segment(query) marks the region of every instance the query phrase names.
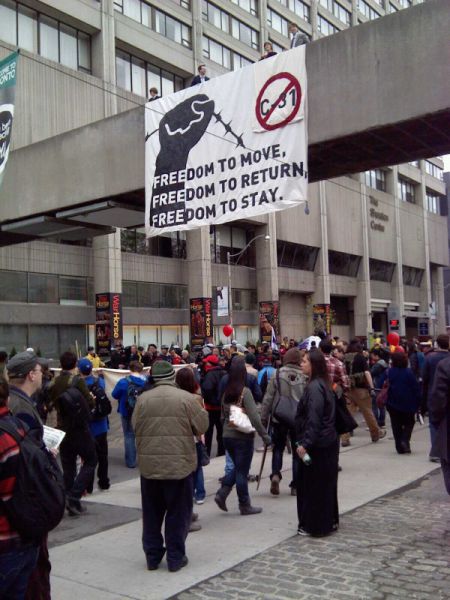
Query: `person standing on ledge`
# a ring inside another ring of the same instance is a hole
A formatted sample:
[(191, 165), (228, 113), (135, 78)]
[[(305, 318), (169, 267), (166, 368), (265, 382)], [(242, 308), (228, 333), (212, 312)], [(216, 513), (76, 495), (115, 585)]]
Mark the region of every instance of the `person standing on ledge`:
[(198, 74), (194, 76), (191, 83), (191, 87), (205, 82), (209, 80), (209, 77), (206, 76), (206, 67), (203, 63), (198, 66)]

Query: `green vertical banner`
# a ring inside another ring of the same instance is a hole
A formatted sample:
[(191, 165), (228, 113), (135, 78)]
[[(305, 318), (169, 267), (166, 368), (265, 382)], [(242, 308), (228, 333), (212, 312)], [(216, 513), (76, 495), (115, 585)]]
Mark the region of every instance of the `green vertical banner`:
[(15, 52), (0, 62), (0, 186), (2, 184), (4, 173), (8, 159), (12, 133), (12, 127), (14, 115), (14, 110), (15, 90), (17, 74), (17, 65), (19, 53)]

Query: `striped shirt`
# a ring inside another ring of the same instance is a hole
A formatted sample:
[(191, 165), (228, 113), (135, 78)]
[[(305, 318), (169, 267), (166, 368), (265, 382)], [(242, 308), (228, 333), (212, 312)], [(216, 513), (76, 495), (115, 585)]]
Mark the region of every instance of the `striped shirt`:
[[(20, 536), (11, 526), (2, 503), (10, 499), (13, 493), (16, 479), (16, 475), (20, 450), (19, 446), (15, 440), (7, 433), (0, 429), (0, 553), (9, 552), (20, 540)], [(17, 427), (17, 421), (13, 419), (7, 407), (0, 407), (0, 420), (4, 420), (10, 425)], [(23, 436), (25, 432), (23, 429), (18, 430)]]

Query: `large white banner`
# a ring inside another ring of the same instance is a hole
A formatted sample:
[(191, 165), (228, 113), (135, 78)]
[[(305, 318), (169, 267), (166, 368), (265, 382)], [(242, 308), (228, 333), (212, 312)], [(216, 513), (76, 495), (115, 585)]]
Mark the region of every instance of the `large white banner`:
[(146, 104), (146, 141), (145, 162), (146, 176), (146, 232), (148, 237), (166, 232), (192, 229), (209, 224), (218, 224), (288, 208), (307, 199), (307, 147), (305, 46), (300, 47)]

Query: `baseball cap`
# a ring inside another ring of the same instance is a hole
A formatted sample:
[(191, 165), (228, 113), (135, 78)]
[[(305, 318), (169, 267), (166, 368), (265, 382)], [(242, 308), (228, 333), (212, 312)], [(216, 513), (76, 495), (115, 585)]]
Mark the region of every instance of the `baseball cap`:
[(90, 360), (86, 358), (82, 358), (78, 360), (77, 366), (80, 372), (84, 375), (89, 375), (92, 371), (93, 366)]
[(23, 378), (38, 365), (44, 366), (48, 366), (48, 362), (46, 359), (42, 358), (31, 352), (26, 351), (17, 354), (12, 358), (11, 358), (7, 364), (7, 369), (9, 377), (14, 378)]

